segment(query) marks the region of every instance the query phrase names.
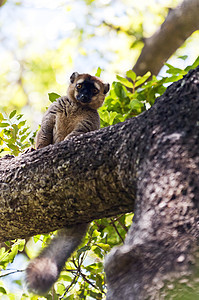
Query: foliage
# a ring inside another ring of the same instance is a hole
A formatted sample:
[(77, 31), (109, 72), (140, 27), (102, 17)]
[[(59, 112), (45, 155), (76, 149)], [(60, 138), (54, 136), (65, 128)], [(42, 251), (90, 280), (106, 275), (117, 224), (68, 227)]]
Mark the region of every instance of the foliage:
[[(165, 72), (169, 75), (164, 77), (160, 79), (154, 75), (151, 80), (147, 81), (150, 76), (149, 72), (142, 77), (138, 76), (131, 70), (126, 72), (126, 77), (117, 76), (118, 81), (113, 81), (112, 88), (109, 94), (106, 98), (103, 107), (99, 110), (101, 121), (101, 126), (107, 126), (122, 122), (128, 118), (136, 116), (153, 105), (155, 101), (155, 99), (163, 94), (169, 84), (182, 78), (190, 69), (194, 69), (199, 63), (199, 56), (192, 65), (188, 66), (184, 69), (177, 68), (169, 64), (165, 64), (169, 69)], [(178, 58), (182, 60), (186, 60), (187, 56), (183, 56)]]
[(14, 110), (8, 116), (4, 113), (0, 113), (0, 130), (1, 128), (0, 135), (0, 156), (4, 155), (7, 153), (17, 156), (18, 154), (22, 152), (28, 147), (32, 145), (33, 145), (35, 133), (31, 133), (30, 128), (26, 125), (26, 121), (22, 119), (23, 115), (21, 114), (17, 114), (16, 110)]
[[(103, 269), (103, 263), (104, 257), (110, 250), (114, 246), (123, 243), (124, 239), (132, 220), (133, 214), (128, 214), (115, 217), (116, 218), (103, 219), (92, 222), (83, 244), (75, 253), (66, 265), (58, 281), (46, 297), (39, 297), (29, 294), (22, 289), (21, 299), (61, 299), (104, 299), (106, 291), (106, 282)], [(153, 76), (151, 80), (146, 81), (151, 75), (147, 73), (142, 77), (138, 76), (131, 70), (126, 73), (126, 77), (117, 76), (117, 81), (113, 82), (110, 93), (106, 98), (103, 107), (99, 110), (102, 126), (107, 126), (122, 122), (128, 118), (136, 116), (145, 110), (151, 107), (158, 96), (162, 95), (166, 88), (170, 83), (180, 79), (191, 69), (196, 67), (199, 63), (199, 57), (192, 65), (183, 69), (177, 68), (167, 64), (167, 77), (158, 78)], [(8, 153), (17, 155), (33, 143), (33, 136), (26, 125), (25, 121), (21, 121), (22, 115), (17, 115), (16, 111), (12, 111), (9, 116), (0, 114), (0, 126), (2, 130), (0, 134), (1, 142), (1, 153)], [(3, 270), (11, 263), (19, 251), (23, 251), (30, 257), (35, 256), (31, 245), (37, 245), (40, 240), (40, 247), (44, 246), (51, 235), (48, 235), (38, 235), (25, 244), (25, 240), (20, 240), (6, 243), (6, 247), (1, 248), (0, 255), (0, 264)], [(11, 299), (17, 299), (11, 292), (10, 294), (1, 282), (0, 284), (0, 296), (7, 295)], [(55, 93), (49, 93), (49, 98), (52, 103), (59, 95)], [(100, 76), (101, 70), (97, 69), (97, 75)], [(186, 60), (185, 55), (179, 59)], [(21, 286), (21, 280), (17, 283)], [(18, 272), (22, 270), (15, 270)]]

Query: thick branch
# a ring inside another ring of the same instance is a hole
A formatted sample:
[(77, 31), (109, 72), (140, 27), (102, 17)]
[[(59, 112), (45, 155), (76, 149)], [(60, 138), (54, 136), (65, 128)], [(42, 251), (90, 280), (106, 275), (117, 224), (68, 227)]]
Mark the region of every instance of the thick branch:
[(134, 67), (133, 66), (133, 71), (138, 75), (144, 75), (147, 71), (151, 71), (152, 75), (157, 75), (164, 64), (168, 59), (185, 41), (193, 32), (199, 29), (199, 0), (184, 0), (181, 5), (170, 11), (166, 19), (159, 29), (149, 38), (145, 40), (145, 43), (140, 56), (137, 61)]
[(104, 129), (96, 132), (83, 135), (58, 144), (47, 147), (37, 151), (14, 158), (0, 159), (0, 240), (3, 241), (20, 237), (29, 236), (41, 232), (48, 232), (64, 226), (76, 223), (87, 222), (97, 218), (112, 216), (124, 212), (132, 211), (134, 203), (135, 187), (134, 179), (135, 177), (135, 171), (136, 151), (132, 151), (135, 142), (138, 142), (140, 134), (140, 127), (138, 120), (134, 119), (126, 123)]

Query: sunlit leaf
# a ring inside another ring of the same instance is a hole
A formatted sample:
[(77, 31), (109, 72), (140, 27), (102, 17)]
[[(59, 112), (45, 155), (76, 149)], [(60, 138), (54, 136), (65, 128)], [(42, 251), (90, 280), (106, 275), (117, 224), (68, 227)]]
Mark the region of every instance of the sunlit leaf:
[(129, 80), (118, 75), (116, 75), (117, 79), (124, 85), (129, 88), (133, 88), (134, 87), (133, 83), (129, 81)]
[[(116, 96), (120, 99), (120, 101), (124, 99), (126, 96), (126, 94), (124, 86), (119, 82), (114, 82), (114, 85), (113, 85)], [(129, 84), (133, 85), (132, 83)]]
[(100, 67), (98, 67), (97, 72), (95, 74), (96, 77), (100, 77), (102, 70)]
[(184, 56), (180, 56), (177, 58), (184, 60), (185, 61), (188, 57), (188, 55), (182, 55)]
[(49, 97), (49, 100), (52, 102), (56, 101), (56, 99), (59, 99), (57, 98), (62, 97), (56, 93), (52, 92), (53, 93), (48, 93)]
[(90, 250), (90, 246), (85, 246), (77, 250), (78, 255), (79, 254), (88, 250)]
[(109, 244), (99, 243), (96, 245), (99, 246), (101, 248), (105, 251), (111, 250), (110, 249), (110, 245)]
[(1, 123), (4, 118), (2, 113), (0, 113), (0, 121)]
[(4, 287), (0, 287), (0, 293), (3, 294), (7, 294), (7, 292)]
[(142, 103), (138, 100), (132, 100), (130, 103), (130, 107), (134, 110), (139, 110), (143, 107), (143, 103)]
[(0, 127), (6, 127), (10, 125), (9, 123), (0, 123)]
[(56, 283), (56, 288), (55, 289), (58, 294), (61, 295), (65, 292), (65, 286), (63, 284), (59, 283), (57, 285)]
[(143, 84), (151, 75), (151, 74), (152, 73), (148, 72), (138, 80), (136, 81), (135, 86), (136, 87), (137, 87)]
[(195, 69), (199, 64), (199, 56), (198, 56), (192, 65), (186, 67), (185, 70), (187, 72), (192, 69)]
[(10, 119), (14, 117), (15, 116), (17, 111), (15, 110), (11, 112), (9, 116)]
[(136, 73), (134, 71), (130, 70), (126, 72), (126, 76), (132, 80), (133, 81), (137, 80), (136, 79)]

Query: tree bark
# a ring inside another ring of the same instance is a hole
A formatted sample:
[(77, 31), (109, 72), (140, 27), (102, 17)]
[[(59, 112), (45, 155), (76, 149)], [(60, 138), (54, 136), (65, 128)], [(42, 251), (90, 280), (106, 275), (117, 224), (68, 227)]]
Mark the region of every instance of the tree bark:
[(151, 109), (142, 115), (145, 126), (140, 138), (137, 173), (136, 180), (136, 191), (135, 214), (131, 228), (123, 246), (113, 249), (106, 259), (105, 268), (109, 289), (107, 299), (136, 299), (198, 299), (199, 292), (198, 279), (199, 262), (198, 255), (199, 218), (198, 214), (199, 202), (199, 66), (196, 71), (191, 71), (185, 78), (173, 84), (167, 90), (163, 96), (159, 98)]
[[(0, 160), (0, 241), (4, 241), (9, 239), (22, 238), (39, 233), (43, 233), (52, 231), (62, 227), (76, 223), (88, 222), (94, 219), (116, 215), (122, 212), (129, 212), (133, 210), (135, 190), (134, 173), (135, 172), (133, 163), (136, 159), (136, 152), (130, 153), (133, 146), (133, 140), (129, 141), (124, 141), (129, 134), (135, 141), (139, 135), (139, 129), (131, 134), (132, 125), (136, 129), (137, 120), (135, 119), (122, 125), (118, 125), (114, 127), (108, 127), (102, 130), (72, 138), (64, 142), (46, 147), (41, 149), (15, 158), (9, 156)], [(125, 174), (123, 162), (130, 172), (132, 180), (129, 180)], [(122, 141), (118, 145), (118, 139)]]
[(97, 218), (112, 216), (124, 212), (132, 211), (135, 206), (135, 214), (134, 221), (123, 246), (113, 249), (107, 258), (105, 268), (107, 276), (108, 288), (107, 299), (160, 299), (168, 296), (171, 291), (176, 292), (175, 288), (186, 284), (194, 290), (198, 286), (197, 277), (198, 261), (197, 257), (199, 190), (199, 66), (181, 80), (172, 84), (167, 90), (164, 95), (159, 98), (151, 109), (134, 118), (130, 119), (125, 122), (74, 138), (15, 158), (8, 156), (0, 160), (0, 241), (17, 238), (22, 238), (38, 233), (43, 233), (76, 223), (87, 222)]
[(158, 30), (149, 38), (145, 39), (144, 46), (140, 55), (133, 69), (136, 74), (142, 76), (148, 71), (150, 71), (152, 75), (157, 75), (164, 64), (168, 59), (185, 41), (193, 32), (199, 29), (199, 0), (184, 0), (181, 4), (174, 9), (170, 10), (167, 17), (164, 22)]

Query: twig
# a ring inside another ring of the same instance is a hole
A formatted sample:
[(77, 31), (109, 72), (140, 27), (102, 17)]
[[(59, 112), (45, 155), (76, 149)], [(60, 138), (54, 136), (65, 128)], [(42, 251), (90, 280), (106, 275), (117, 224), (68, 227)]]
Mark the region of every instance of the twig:
[(79, 276), (79, 272), (77, 272), (73, 279), (71, 283), (66, 289), (63, 295), (59, 297), (59, 299), (63, 299), (63, 298), (69, 290), (73, 285), (74, 284), (75, 285), (77, 281)]
[(99, 288), (88, 279), (87, 278), (85, 274), (81, 273), (80, 275), (81, 275), (84, 281), (85, 281), (93, 287), (98, 290), (100, 290), (100, 291), (101, 292), (105, 294), (106, 294), (103, 290), (102, 292)]
[(111, 224), (114, 228), (116, 232), (120, 238), (122, 242), (123, 244), (124, 242), (124, 241), (117, 228), (114, 222), (116, 221), (112, 220)]
[(128, 229), (119, 219), (118, 222), (125, 231), (128, 232)]
[(12, 271), (9, 273), (4, 274), (0, 275), (0, 278), (13, 274), (20, 272), (24, 272), (24, 270), (14, 270), (16, 271)]

